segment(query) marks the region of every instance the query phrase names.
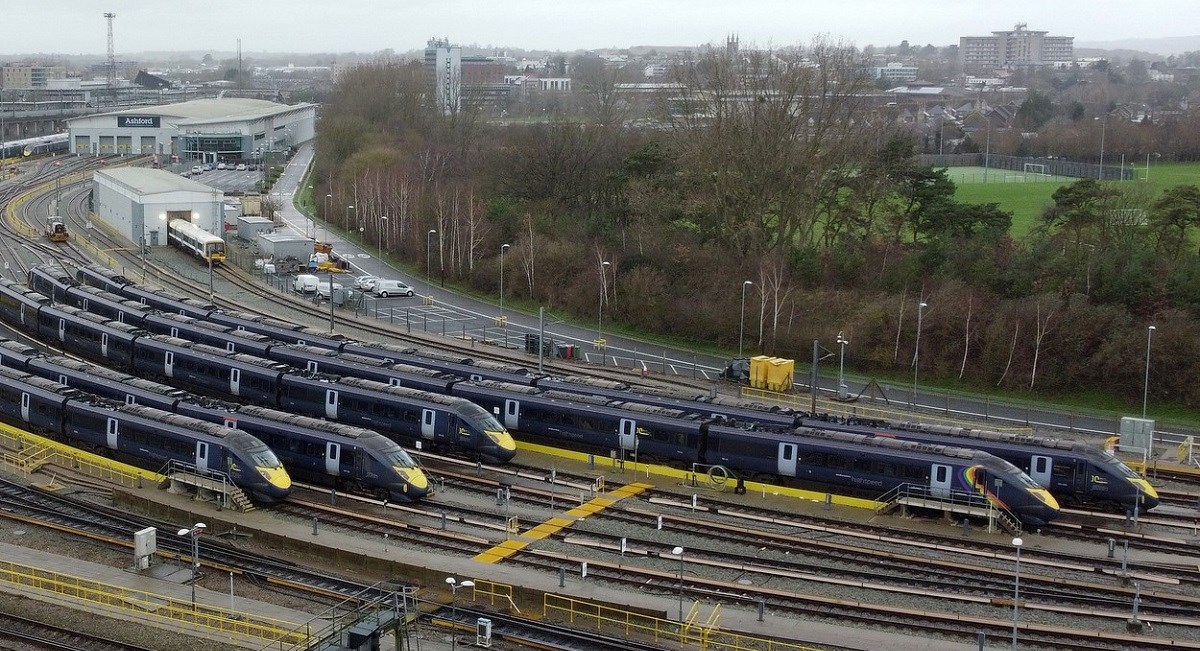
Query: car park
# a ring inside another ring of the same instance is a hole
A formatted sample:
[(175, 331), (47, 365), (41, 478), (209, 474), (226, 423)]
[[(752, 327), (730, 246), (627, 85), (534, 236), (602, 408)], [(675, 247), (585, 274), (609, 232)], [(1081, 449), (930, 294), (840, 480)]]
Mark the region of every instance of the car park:
[(371, 291), (377, 296), (381, 298), (387, 298), (393, 296), (414, 296), (414, 290), (409, 286), (401, 281), (395, 280), (379, 280)]

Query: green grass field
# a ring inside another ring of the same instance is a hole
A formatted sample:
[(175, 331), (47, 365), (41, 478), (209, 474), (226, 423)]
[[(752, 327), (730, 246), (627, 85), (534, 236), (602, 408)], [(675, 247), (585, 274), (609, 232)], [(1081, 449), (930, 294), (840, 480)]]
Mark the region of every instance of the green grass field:
[[(1013, 212), (1012, 235), (1018, 238), (1024, 237), (1036, 226), (1045, 207), (1053, 203), (1051, 196), (1059, 187), (1079, 180), (1072, 177), (1041, 177), (1037, 175), (995, 169), (985, 170), (981, 167), (947, 167), (948, 174), (957, 186), (955, 200), (964, 203), (997, 203), (1001, 209)], [(1200, 163), (1164, 163), (1150, 165), (1149, 183), (1154, 196), (1168, 188), (1183, 184), (1200, 185)], [(1123, 183), (1146, 183), (1144, 164), (1133, 168), (1139, 180)]]

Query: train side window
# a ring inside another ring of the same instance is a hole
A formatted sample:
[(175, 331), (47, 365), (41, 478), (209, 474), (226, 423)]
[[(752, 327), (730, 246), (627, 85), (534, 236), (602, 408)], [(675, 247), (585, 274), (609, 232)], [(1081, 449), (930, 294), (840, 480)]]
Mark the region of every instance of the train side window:
[(1051, 469), (1051, 476), (1058, 478), (1070, 478), (1074, 476), (1074, 466), (1070, 463), (1060, 463), (1062, 462), (1052, 464)]

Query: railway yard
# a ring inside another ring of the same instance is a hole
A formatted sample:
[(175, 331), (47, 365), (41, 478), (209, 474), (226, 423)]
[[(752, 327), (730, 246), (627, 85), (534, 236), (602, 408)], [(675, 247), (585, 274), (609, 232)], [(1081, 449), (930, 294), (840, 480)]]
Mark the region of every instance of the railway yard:
[[(721, 476), (523, 444), (508, 464), (412, 449), (434, 486), (431, 496), (409, 502), (348, 494), (296, 481), (286, 501), (244, 512), (145, 482), (102, 482), (67, 463), (47, 463), (26, 474), (11, 462), (3, 464), (0, 552), (11, 578), (0, 582), (0, 628), (9, 638), (0, 649), (304, 649), (333, 627), (403, 620), (394, 643), (430, 650), (487, 643), (494, 648), (995, 649), (1200, 649), (1200, 492), (1189, 473), (1150, 475), (1162, 504), (1148, 513), (1116, 514), (1064, 505), (1058, 518), (1036, 530), (1003, 531), (975, 511), (863, 508), (866, 503), (750, 481), (739, 490)], [(34, 265), (101, 263), (179, 294), (208, 299), (210, 270), (177, 252), (156, 253), (152, 260), (87, 219), (87, 159), (65, 159), (52, 176), (0, 185), (5, 276), (20, 282)], [(536, 366), (535, 356), (466, 338), (421, 332), (411, 316), (427, 306), (417, 297), (401, 322), (315, 304), (230, 265), (211, 272), (213, 298), (224, 308), (261, 313), (352, 337), (446, 351), (507, 365)], [(545, 372), (709, 389), (704, 378), (646, 377), (630, 369), (587, 365), (577, 360), (547, 359)], [(133, 534), (156, 526), (158, 553), (147, 570), (131, 572)], [(72, 238), (53, 244), (40, 237), (49, 200), (56, 195)], [(192, 540), (175, 532), (202, 521), (208, 526), (199, 543), (200, 578), (191, 582)], [(53, 564), (56, 578), (13, 583), (17, 565)]]

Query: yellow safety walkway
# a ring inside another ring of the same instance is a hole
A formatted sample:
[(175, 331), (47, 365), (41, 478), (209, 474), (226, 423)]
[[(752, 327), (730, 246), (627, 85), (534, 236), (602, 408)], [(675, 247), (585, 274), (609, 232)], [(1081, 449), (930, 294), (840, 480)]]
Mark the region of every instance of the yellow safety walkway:
[(605, 496), (598, 496), (583, 504), (566, 512), (563, 517), (554, 517), (528, 531), (518, 540), (507, 540), (477, 555), (473, 560), (491, 564), (497, 563), (513, 555), (532, 543), (550, 536), (574, 524), (577, 520), (594, 514), (624, 499), (654, 488), (653, 484), (639, 483), (633, 483), (622, 486)]
[(156, 473), (145, 470), (73, 447), (0, 422), (0, 446), (8, 448), (13, 452), (5, 452), (0, 461), (27, 476), (39, 469), (44, 464), (53, 463), (91, 476), (95, 478), (125, 486), (139, 488), (146, 484), (153, 486), (165, 479)]
[(25, 590), (32, 590), (77, 602), (81, 601), (110, 612), (124, 612), (136, 619), (149, 619), (200, 628), (210, 633), (217, 633), (269, 645), (303, 645), (312, 640), (304, 624), (276, 620), (245, 612), (234, 612), (224, 609), (196, 603), (165, 595), (65, 574), (51, 570), (0, 560), (0, 582)]

